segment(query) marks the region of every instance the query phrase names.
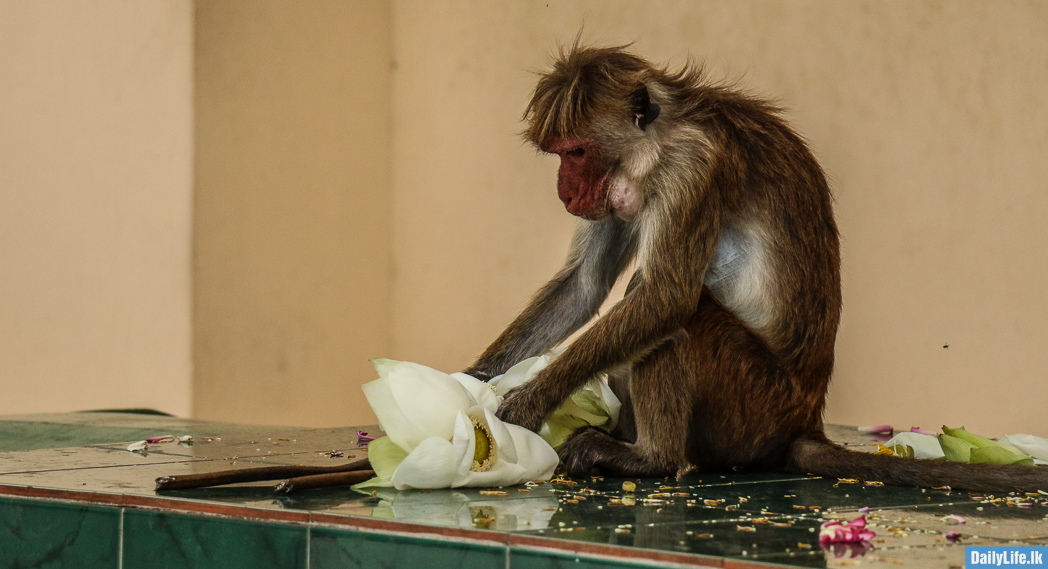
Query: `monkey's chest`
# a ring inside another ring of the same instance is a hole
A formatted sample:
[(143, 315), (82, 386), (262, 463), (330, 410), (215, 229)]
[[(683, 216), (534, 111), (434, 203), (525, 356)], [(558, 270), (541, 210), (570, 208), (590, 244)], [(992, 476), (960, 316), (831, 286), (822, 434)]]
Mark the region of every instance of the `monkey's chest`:
[(730, 226), (722, 233), (715, 253), (706, 271), (704, 283), (718, 300), (750, 328), (758, 333), (766, 329), (773, 323), (775, 301), (774, 286), (774, 268), (770, 262), (767, 245), (759, 229)]

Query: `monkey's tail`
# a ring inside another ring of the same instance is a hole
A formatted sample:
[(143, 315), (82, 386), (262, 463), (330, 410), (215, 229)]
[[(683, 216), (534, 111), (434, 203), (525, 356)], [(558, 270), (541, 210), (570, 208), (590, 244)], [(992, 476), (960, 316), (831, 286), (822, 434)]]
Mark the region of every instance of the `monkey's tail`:
[(948, 486), (954, 489), (989, 492), (1027, 491), (1048, 490), (1048, 467), (1036, 466), (1010, 466), (960, 463), (944, 460), (918, 459), (854, 451), (837, 445), (828, 440), (811, 437), (802, 437), (793, 442), (786, 471), (801, 474), (809, 473), (828, 477), (851, 478), (903, 486), (935, 487)]

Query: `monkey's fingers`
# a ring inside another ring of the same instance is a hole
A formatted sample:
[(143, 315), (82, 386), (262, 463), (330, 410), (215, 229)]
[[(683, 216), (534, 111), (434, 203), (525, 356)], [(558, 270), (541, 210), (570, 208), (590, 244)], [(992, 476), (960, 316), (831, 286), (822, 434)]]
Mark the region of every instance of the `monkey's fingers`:
[(313, 475), (318, 475), (369, 470), (370, 466), (369, 459), (365, 458), (337, 466), (319, 466), (285, 465), (229, 470), (208, 473), (168, 476), (163, 476), (156, 479), (156, 491), (168, 490), (198, 488), (257, 481), (276, 480)]
[(539, 409), (537, 405), (529, 401), (530, 384), (526, 384), (510, 389), (496, 412), (496, 417), (505, 422), (517, 425), (536, 433), (541, 429), (545, 414)]
[(342, 472), (301, 476), (282, 480), (275, 488), (276, 493), (288, 493), (310, 489), (353, 485), (369, 479), (375, 476), (374, 470), (358, 470), (356, 471)]

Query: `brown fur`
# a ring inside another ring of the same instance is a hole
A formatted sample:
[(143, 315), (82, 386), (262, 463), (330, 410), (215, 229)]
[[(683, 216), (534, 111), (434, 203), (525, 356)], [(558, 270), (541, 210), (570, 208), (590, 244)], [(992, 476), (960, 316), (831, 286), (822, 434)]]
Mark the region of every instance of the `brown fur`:
[(631, 258), (640, 264), (625, 297), (531, 382), (510, 393), (498, 413), (503, 419), (536, 431), (550, 412), (595, 374), (625, 370), (623, 430), (616, 439), (596, 429), (579, 430), (560, 451), (569, 472), (581, 475), (596, 470), (630, 476), (659, 476), (690, 471), (738, 468), (788, 471), (881, 480), (890, 483), (996, 490), (1048, 488), (1048, 470), (1013, 468), (977, 468), (859, 454), (834, 446), (823, 434), (823, 413), (841, 307), (839, 243), (828, 184), (809, 148), (768, 103), (708, 80), (700, 69), (690, 66), (676, 72), (654, 66), (620, 48), (587, 48), (576, 45), (560, 54), (549, 73), (541, 77), (525, 113), (527, 138), (539, 148), (562, 157), (558, 191), (568, 210), (583, 218), (566, 265), (467, 372), (486, 379), (503, 372), (514, 362), (549, 349), (590, 320)]

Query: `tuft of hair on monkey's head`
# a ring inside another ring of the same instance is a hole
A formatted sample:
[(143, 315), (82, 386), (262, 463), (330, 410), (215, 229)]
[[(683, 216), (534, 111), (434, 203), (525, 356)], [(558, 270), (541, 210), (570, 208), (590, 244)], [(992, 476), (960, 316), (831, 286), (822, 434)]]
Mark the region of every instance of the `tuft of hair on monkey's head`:
[(541, 75), (522, 118), (528, 123), (523, 136), (539, 148), (545, 148), (559, 140), (583, 136), (596, 118), (620, 114), (628, 119), (641, 98), (643, 104), (649, 104), (645, 82), (654, 67), (646, 61), (626, 51), (627, 46), (601, 47), (582, 46), (576, 41), (569, 49), (562, 48), (554, 59), (551, 70)]

